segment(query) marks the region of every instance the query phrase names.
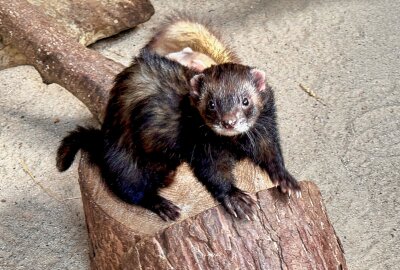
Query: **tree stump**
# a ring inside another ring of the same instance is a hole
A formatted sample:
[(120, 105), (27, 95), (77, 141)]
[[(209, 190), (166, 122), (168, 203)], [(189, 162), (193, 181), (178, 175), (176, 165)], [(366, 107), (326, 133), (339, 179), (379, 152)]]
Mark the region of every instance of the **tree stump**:
[[(259, 208), (256, 217), (251, 221), (237, 219), (226, 213), (222, 206), (218, 206), (215, 202), (190, 172), (186, 165), (180, 166), (174, 183), (162, 191), (163, 195), (182, 208), (181, 217), (177, 222), (164, 222), (155, 214), (143, 208), (126, 204), (113, 195), (102, 180), (97, 168), (89, 165), (84, 154), (79, 169), (80, 183), (90, 242), (90, 255), (92, 269), (232, 269), (347, 269), (341, 245), (329, 220), (318, 188), (312, 182), (301, 182), (302, 198), (284, 196), (275, 188), (260, 191), (256, 195)], [(237, 166), (235, 174), (240, 188), (253, 193), (267, 182), (266, 174), (245, 162)]]
[[(264, 190), (271, 186), (267, 176), (248, 162), (240, 162), (234, 171), (239, 187), (249, 192), (256, 193), (259, 209), (254, 221), (244, 221), (233, 218), (217, 205), (207, 192), (199, 183), (185, 164), (180, 167), (172, 185), (162, 191), (163, 195), (182, 208), (182, 217), (174, 223), (164, 222), (156, 215), (142, 208), (123, 203), (110, 192), (100, 177), (98, 168), (89, 165), (86, 155), (82, 155), (79, 170), (79, 180), (89, 236), (91, 265), (93, 269), (348, 269), (340, 243), (327, 217), (320, 193), (315, 185), (309, 182), (302, 182), (303, 198), (289, 198), (274, 189)], [(105, 58), (99, 54), (84, 47), (60, 30), (56, 22), (25, 1), (8, 1), (0, 0), (0, 35), (19, 50), (24, 51), (29, 63), (35, 66), (46, 81), (58, 83), (66, 88), (86, 105), (97, 118), (101, 120), (108, 97), (108, 91), (112, 88), (114, 76), (122, 70), (123, 66)]]

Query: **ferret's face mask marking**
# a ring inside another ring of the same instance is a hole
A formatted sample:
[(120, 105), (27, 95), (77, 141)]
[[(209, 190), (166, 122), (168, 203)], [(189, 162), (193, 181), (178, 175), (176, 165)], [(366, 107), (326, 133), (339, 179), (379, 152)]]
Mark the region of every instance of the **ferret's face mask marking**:
[(223, 136), (234, 136), (249, 131), (255, 123), (263, 106), (262, 92), (265, 91), (265, 73), (257, 69), (235, 70), (231, 72), (224, 70), (224, 75), (219, 77), (217, 71), (196, 75), (191, 80), (192, 90), (190, 94), (206, 124), (216, 133)]

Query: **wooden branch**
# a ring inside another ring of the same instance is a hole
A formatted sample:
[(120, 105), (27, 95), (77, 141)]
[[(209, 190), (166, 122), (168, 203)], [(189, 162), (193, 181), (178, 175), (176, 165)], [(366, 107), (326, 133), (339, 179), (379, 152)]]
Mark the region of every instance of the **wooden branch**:
[[(75, 41), (76, 37), (71, 36), (52, 18), (47, 16), (36, 7), (23, 0), (14, 1), (0, 0), (0, 34), (3, 38), (6, 44), (11, 44), (24, 53), (27, 58), (29, 63), (34, 66), (38, 70), (45, 82), (59, 84), (67, 89), (87, 106), (92, 113), (99, 119), (103, 119), (103, 114), (104, 108), (108, 99), (108, 92), (112, 87), (115, 75), (122, 71), (123, 66), (115, 62), (104, 57), (97, 52), (86, 48), (82, 45)], [(147, 13), (151, 15), (153, 11), (151, 4), (151, 8)], [(149, 1), (141, 1), (146, 3)]]
[[(84, 155), (80, 168), (80, 182), (90, 241), (90, 253), (92, 269), (235, 269), (347, 269), (342, 247), (328, 218), (318, 189), (312, 182), (301, 182), (303, 197), (299, 199), (283, 195), (275, 188), (258, 192), (257, 198), (260, 208), (254, 221), (243, 221), (235, 219), (209, 197), (202, 186), (182, 167), (179, 172), (179, 176), (171, 186), (164, 190), (163, 195), (176, 203), (182, 208), (182, 218), (174, 223), (161, 221), (159, 217), (149, 211), (122, 202), (111, 193), (101, 180), (98, 169), (87, 165), (86, 159)], [(253, 191), (258, 187), (245, 185), (251, 183), (254, 176), (266, 180), (264, 175), (255, 172), (248, 175), (240, 173), (239, 185), (247, 191)], [(253, 172), (248, 168), (244, 172)]]

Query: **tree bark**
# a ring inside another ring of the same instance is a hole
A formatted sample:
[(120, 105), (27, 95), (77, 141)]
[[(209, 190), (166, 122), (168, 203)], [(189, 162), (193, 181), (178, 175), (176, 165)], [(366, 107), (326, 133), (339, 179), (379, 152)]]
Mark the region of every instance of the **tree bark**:
[[(235, 175), (239, 188), (252, 193), (258, 192), (257, 197), (260, 208), (254, 221), (241, 221), (233, 218), (218, 206), (201, 184), (196, 180), (187, 165), (181, 165), (172, 185), (162, 191), (162, 195), (170, 199), (182, 209), (181, 217), (176, 223), (164, 222), (156, 215), (142, 208), (123, 203), (110, 192), (101, 179), (98, 168), (89, 165), (86, 155), (83, 153), (79, 169), (80, 184), (90, 242), (90, 256), (92, 269), (307, 269), (347, 269), (340, 243), (329, 221), (319, 191), (313, 183), (302, 182), (303, 199), (292, 198), (282, 195), (275, 189), (264, 190), (272, 185), (265, 174), (248, 162), (240, 162), (235, 169)], [(98, 119), (102, 119), (109, 91), (112, 87), (114, 77), (122, 70), (123, 66), (105, 58), (96, 52), (87, 49), (63, 33), (54, 22), (25, 1), (8, 1), (0, 0), (0, 34), (25, 53), (31, 64), (35, 66), (47, 82), (55, 82), (65, 87), (85, 104)]]
[[(256, 194), (259, 207), (256, 217), (253, 221), (239, 220), (226, 213), (222, 206), (216, 204), (203, 188), (183, 166), (180, 170), (174, 183), (163, 191), (163, 195), (182, 208), (182, 216), (177, 222), (165, 222), (151, 212), (122, 202), (111, 193), (101, 180), (98, 169), (88, 165), (84, 155), (80, 167), (80, 182), (90, 241), (91, 269), (230, 269), (347, 269), (342, 247), (329, 220), (318, 188), (312, 182), (301, 182), (302, 198), (290, 197), (281, 194), (276, 188), (261, 191)], [(266, 182), (266, 176), (249, 168), (243, 170), (246, 164), (238, 165), (236, 172), (239, 186), (249, 192), (253, 192), (261, 187), (254, 185), (248, 185), (255, 177)]]

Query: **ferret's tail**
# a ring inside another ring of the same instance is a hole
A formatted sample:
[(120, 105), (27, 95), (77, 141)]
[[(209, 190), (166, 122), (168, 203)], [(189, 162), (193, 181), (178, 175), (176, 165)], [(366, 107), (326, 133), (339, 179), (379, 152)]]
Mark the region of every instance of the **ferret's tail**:
[(87, 128), (78, 126), (75, 130), (71, 132), (62, 140), (57, 152), (56, 163), (57, 168), (61, 172), (66, 170), (70, 167), (74, 160), (76, 153), (81, 149), (89, 154), (89, 158), (91, 162), (97, 163), (101, 160), (102, 156), (103, 148), (103, 139), (101, 131), (97, 129), (91, 127)]
[(209, 23), (196, 19), (192, 16), (184, 14), (179, 14), (169, 17), (167, 20), (150, 41), (145, 48), (164, 56), (170, 53), (180, 51), (189, 46), (193, 50), (207, 55), (213, 59), (216, 63), (220, 64), (230, 62), (240, 63), (240, 61), (233, 51), (226, 45), (222, 41), (218, 34), (212, 28)]

